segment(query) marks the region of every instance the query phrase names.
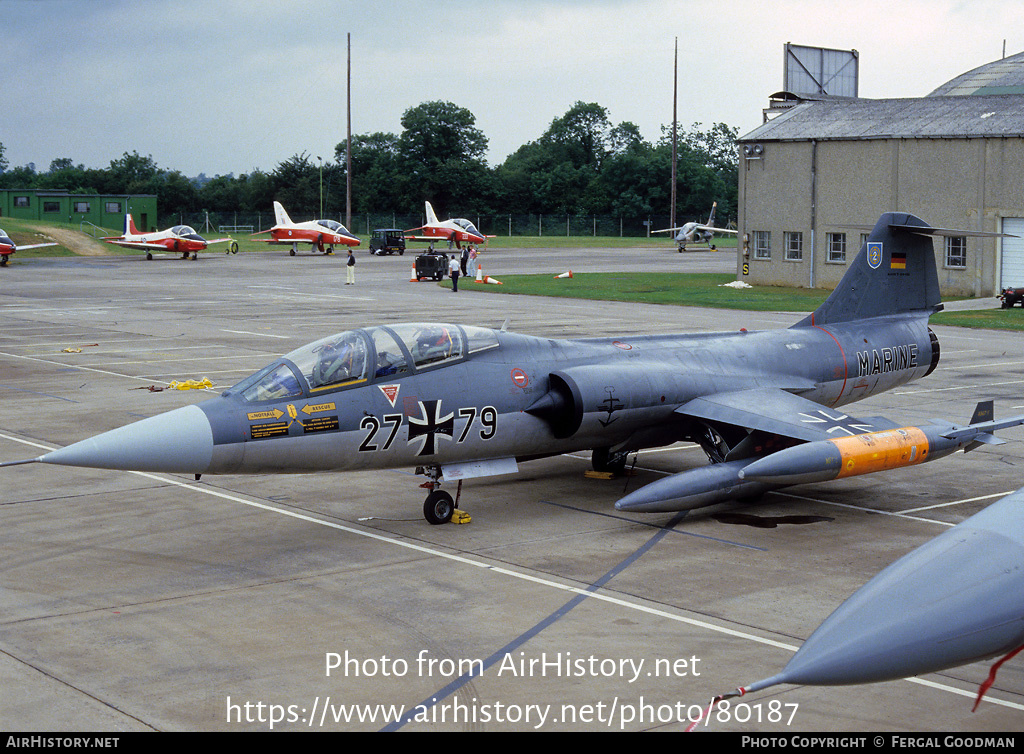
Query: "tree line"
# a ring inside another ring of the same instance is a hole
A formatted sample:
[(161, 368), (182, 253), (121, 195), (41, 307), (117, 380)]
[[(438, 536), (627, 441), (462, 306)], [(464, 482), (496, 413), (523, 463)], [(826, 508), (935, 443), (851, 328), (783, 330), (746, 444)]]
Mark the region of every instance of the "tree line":
[[(562, 117), (556, 117), (540, 137), (523, 145), (494, 168), (485, 161), (488, 141), (469, 110), (445, 101), (429, 101), (405, 110), (400, 134), (378, 132), (351, 136), (352, 214), (421, 213), (424, 199), (431, 201), (439, 217), (514, 214), (612, 216), (634, 218), (671, 214), (671, 130), (664, 126), (657, 142), (646, 141), (632, 122), (612, 123), (605, 108), (595, 103), (576, 102)], [(126, 152), (105, 168), (87, 168), (69, 158), (54, 159), (46, 171), (37, 171), (33, 164), (10, 168), (0, 143), (0, 188), (59, 189), (77, 193), (122, 194), (156, 194), (161, 216), (203, 212), (249, 214), (269, 212), (273, 199), (281, 202), (293, 217), (316, 216), (322, 204), (325, 216), (337, 217), (345, 215), (347, 143), (338, 143), (332, 160), (321, 162), (304, 153), (294, 155), (269, 171), (187, 178), (179, 171), (160, 168), (151, 157)], [(712, 203), (718, 201), (718, 222), (724, 223), (736, 217), (738, 174), (737, 129), (718, 122), (704, 131), (698, 123), (678, 137), (676, 216), (678, 223), (707, 216)]]

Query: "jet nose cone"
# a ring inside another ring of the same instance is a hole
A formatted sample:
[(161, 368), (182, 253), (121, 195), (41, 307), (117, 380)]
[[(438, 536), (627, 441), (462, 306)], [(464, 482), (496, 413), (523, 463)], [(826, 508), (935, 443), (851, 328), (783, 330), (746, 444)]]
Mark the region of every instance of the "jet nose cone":
[(134, 423), (73, 444), (39, 457), (40, 462), (63, 465), (123, 470), (192, 473), (204, 473), (210, 466), (213, 448), (212, 429), (205, 413), (196, 406), (188, 406)]
[(1024, 596), (1021, 534), (1006, 519), (1006, 533), (997, 529), (954, 528), (889, 566), (845, 602), (811, 635), (783, 671), (790, 683), (830, 685), (883, 681), (937, 671), (1007, 652), (1024, 642)]

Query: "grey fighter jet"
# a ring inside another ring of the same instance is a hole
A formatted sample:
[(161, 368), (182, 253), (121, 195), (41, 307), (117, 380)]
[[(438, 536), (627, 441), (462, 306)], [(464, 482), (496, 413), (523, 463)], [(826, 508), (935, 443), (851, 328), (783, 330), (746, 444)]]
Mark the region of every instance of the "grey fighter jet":
[(786, 330), (557, 340), (454, 324), (416, 323), (371, 327), (334, 334), (291, 352), (214, 398), (132, 424), (26, 461), (116, 469), (203, 474), (340, 471), (411, 467), (428, 477), (424, 515), (432, 523), (449, 522), (456, 504), (441, 484), (469, 478), (515, 472), (523, 460), (589, 449), (598, 470), (622, 469), (628, 452), (689, 439), (702, 445), (712, 464), (672, 476), (669, 489), (649, 484), (627, 510), (680, 510), (761, 492), (765, 482), (738, 477), (743, 466), (794, 444), (899, 427), (891, 421), (850, 417), (839, 407), (929, 375), (939, 360), (939, 345), (927, 318), (941, 308), (931, 235), (972, 233), (932, 228), (909, 213), (883, 214), (838, 287), (817, 310)]
[(738, 231), (726, 228), (715, 227), (714, 222), (717, 202), (714, 202), (707, 223), (692, 222), (676, 227), (651, 231), (653, 233), (659, 233), (670, 232), (675, 233), (674, 239), (677, 244), (680, 253), (685, 251), (688, 244), (705, 244), (713, 251), (717, 247), (713, 244), (714, 234), (719, 233), (736, 235)]
[[(1008, 659), (1024, 646), (1024, 492), (1020, 489), (896, 561), (863, 586), (816, 629), (780, 673), (721, 696), (712, 703), (780, 684), (841, 685), (881, 682), (930, 673), (995, 657)], [(975, 707), (994, 679), (999, 660), (980, 689)]]

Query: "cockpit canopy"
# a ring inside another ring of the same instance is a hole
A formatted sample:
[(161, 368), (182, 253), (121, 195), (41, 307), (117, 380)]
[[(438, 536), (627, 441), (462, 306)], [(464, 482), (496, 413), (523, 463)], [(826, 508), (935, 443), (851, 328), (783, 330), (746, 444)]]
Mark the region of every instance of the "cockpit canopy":
[(180, 225), (171, 227), (171, 232), (175, 235), (181, 237), (199, 237), (197, 231), (191, 227), (186, 225)]
[(453, 222), (467, 232), (482, 237), (482, 235), (469, 220), (462, 218), (455, 218), (451, 221)]
[(412, 373), (432, 369), (460, 361), (472, 354), (498, 347), (499, 343), (495, 331), (483, 328), (433, 323), (407, 323), (342, 332), (301, 347), (231, 388), (228, 394), (239, 394), (248, 402), (289, 399), (329, 392), (380, 380), (393, 381)]
[(347, 229), (344, 225), (339, 222), (329, 219), (320, 219), (315, 222), (320, 225), (337, 234), (354, 237)]

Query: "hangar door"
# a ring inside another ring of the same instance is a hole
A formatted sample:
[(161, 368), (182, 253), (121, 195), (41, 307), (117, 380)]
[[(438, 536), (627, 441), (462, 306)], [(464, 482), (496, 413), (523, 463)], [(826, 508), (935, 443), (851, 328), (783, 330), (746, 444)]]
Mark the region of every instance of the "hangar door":
[(1002, 232), (1016, 237), (1001, 237), (1001, 266), (1000, 289), (1008, 287), (1024, 287), (1024, 218), (1003, 218)]

